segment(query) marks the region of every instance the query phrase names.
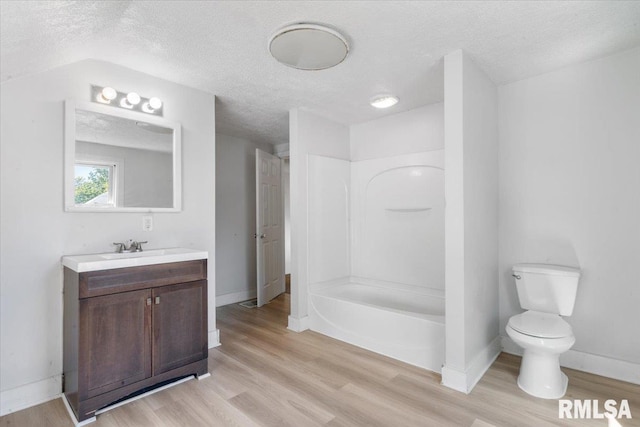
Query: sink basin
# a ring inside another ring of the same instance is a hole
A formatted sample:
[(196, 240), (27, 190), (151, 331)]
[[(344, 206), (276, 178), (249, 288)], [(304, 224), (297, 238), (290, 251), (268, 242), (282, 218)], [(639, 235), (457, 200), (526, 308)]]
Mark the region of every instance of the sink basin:
[(175, 248), (171, 249), (162, 249), (150, 250), (139, 252), (107, 253), (109, 254), (99, 254), (100, 257), (110, 260), (115, 259), (120, 259), (133, 258), (154, 256), (158, 256), (165, 255), (173, 253), (178, 253), (181, 248)]
[(177, 262), (204, 259), (208, 259), (208, 252), (204, 251), (185, 248), (168, 248), (166, 249), (152, 249), (139, 252), (110, 253), (64, 256), (62, 258), (62, 264), (74, 271), (79, 272), (85, 272), (139, 266)]

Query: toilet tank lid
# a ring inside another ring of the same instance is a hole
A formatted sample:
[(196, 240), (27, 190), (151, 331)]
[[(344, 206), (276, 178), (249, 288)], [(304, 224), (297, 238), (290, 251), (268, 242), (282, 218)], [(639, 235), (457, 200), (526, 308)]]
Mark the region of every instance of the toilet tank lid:
[(564, 266), (547, 264), (534, 264), (520, 263), (522, 264), (517, 264), (512, 267), (514, 272), (531, 273), (566, 276), (579, 277), (580, 275), (580, 269), (575, 267)]

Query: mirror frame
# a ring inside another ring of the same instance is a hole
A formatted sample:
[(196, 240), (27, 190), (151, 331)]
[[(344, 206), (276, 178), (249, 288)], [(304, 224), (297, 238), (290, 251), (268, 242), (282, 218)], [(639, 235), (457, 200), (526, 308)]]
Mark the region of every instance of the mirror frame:
[[(181, 150), (181, 124), (160, 117), (144, 114), (139, 112), (126, 110), (93, 103), (68, 99), (65, 103), (64, 130), (64, 208), (66, 212), (103, 212), (107, 213), (126, 212), (180, 212), (182, 208), (182, 187)], [(154, 125), (173, 129), (173, 207), (101, 207), (89, 206), (85, 207), (76, 205), (74, 195), (74, 177), (76, 133), (76, 109), (137, 121), (143, 121)]]

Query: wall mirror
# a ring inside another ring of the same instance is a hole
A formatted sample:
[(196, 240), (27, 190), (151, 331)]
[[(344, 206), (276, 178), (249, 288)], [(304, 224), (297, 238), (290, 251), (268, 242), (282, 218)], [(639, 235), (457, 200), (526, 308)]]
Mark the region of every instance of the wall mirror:
[(65, 210), (77, 212), (176, 212), (181, 210), (181, 126), (163, 118), (87, 102), (67, 100), (65, 104)]

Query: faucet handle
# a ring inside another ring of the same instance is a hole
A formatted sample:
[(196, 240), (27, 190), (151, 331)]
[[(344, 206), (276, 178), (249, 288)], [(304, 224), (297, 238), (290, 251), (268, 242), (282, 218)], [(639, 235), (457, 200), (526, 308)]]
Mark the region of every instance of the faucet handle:
[(138, 241), (140, 242), (136, 242), (136, 247), (135, 251), (137, 252), (141, 252), (143, 251), (142, 244), (146, 244), (149, 242), (147, 241)]
[(112, 244), (117, 246), (116, 251), (116, 253), (122, 253), (125, 247), (125, 245), (126, 244), (122, 243), (115, 242)]

